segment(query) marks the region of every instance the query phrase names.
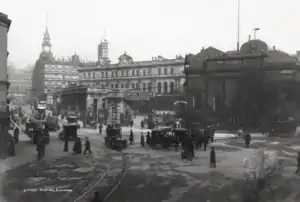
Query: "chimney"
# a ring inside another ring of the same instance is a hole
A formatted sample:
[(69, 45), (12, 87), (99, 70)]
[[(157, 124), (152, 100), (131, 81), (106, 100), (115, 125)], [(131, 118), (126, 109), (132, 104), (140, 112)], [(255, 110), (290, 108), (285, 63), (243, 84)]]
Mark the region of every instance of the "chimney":
[(251, 35), (249, 35), (248, 41), (252, 40), (251, 39)]

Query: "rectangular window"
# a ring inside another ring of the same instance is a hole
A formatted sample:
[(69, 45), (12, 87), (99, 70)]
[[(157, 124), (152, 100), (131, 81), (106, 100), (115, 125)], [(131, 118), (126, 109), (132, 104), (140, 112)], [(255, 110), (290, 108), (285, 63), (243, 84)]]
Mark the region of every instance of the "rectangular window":
[(124, 88), (124, 84), (122, 82), (121, 87), (122, 88)]
[(136, 88), (135, 87), (135, 84), (133, 82), (132, 84), (132, 89)]
[(124, 71), (121, 71), (121, 76), (124, 77)]
[(146, 76), (146, 69), (143, 69), (143, 76)]
[(126, 83), (125, 86), (127, 88), (129, 88), (129, 83)]
[(170, 68), (170, 74), (173, 75), (174, 75), (174, 68)]
[(132, 76), (135, 76), (135, 70), (132, 70)]
[(93, 78), (97, 77), (96, 76), (96, 73), (94, 71), (93, 73)]
[(115, 84), (115, 88), (119, 88), (119, 84)]
[(105, 76), (108, 77), (108, 72), (105, 72)]
[(168, 73), (168, 69), (166, 68), (164, 68), (164, 75), (167, 75)]
[(158, 75), (161, 75), (161, 68), (158, 68)]
[(114, 87), (114, 84), (111, 84), (111, 89), (115, 88)]
[(101, 72), (101, 76), (103, 79), (104, 75), (104, 72)]
[(136, 75), (139, 76), (140, 76), (140, 71), (138, 70), (136, 70)]

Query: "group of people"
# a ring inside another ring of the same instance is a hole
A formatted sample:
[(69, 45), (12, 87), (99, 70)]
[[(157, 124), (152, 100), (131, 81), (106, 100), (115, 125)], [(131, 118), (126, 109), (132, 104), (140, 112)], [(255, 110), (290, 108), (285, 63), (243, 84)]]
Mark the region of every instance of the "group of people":
[[(73, 150), (73, 154), (82, 154), (82, 142), (80, 138), (81, 137), (77, 137), (74, 141)], [(83, 153), (84, 154), (86, 154), (88, 152), (90, 154), (92, 153), (91, 146), (91, 144), (87, 136), (85, 139), (84, 148), (85, 146)]]

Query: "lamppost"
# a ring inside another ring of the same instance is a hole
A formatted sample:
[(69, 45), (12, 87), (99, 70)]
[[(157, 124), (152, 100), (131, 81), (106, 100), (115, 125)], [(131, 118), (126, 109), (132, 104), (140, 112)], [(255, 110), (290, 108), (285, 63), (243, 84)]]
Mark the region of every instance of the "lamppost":
[(188, 115), (187, 117), (188, 107), (188, 101), (189, 97), (188, 99), (189, 94), (188, 91), (189, 91), (188, 86), (188, 72), (189, 74), (188, 70), (190, 67), (189, 54), (186, 54), (184, 64), (185, 81), (184, 86), (185, 84), (185, 95), (186, 99), (185, 112), (185, 125), (187, 129), (188, 127), (187, 121)]
[(254, 30), (253, 28), (254, 36), (254, 41), (256, 38), (256, 32), (260, 30), (260, 28), (255, 28)]

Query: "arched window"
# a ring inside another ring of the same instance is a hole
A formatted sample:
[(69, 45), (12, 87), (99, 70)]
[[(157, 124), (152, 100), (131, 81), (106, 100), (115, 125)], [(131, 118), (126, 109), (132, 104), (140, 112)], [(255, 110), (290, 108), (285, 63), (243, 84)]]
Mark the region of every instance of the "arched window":
[(143, 91), (147, 91), (146, 83), (141, 84), (143, 85)]
[(151, 83), (149, 82), (147, 86), (148, 92), (151, 92), (152, 90)]
[(168, 83), (166, 82), (164, 82), (164, 88), (163, 92), (166, 93), (168, 93)]
[(160, 82), (158, 82), (157, 85), (157, 93), (160, 94), (161, 94), (162, 88), (162, 86)]
[(174, 82), (170, 82), (170, 93), (174, 93), (175, 89), (174, 88)]

